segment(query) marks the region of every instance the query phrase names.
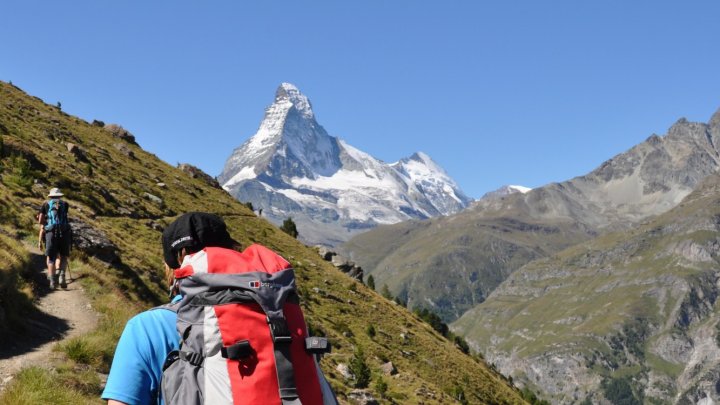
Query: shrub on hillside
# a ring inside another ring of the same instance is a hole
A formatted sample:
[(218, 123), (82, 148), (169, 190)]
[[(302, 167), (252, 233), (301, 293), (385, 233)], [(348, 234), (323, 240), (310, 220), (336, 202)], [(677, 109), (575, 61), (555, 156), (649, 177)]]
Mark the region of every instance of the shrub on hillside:
[(533, 405), (550, 405), (549, 401), (543, 400), (538, 398), (536, 394), (528, 388), (524, 387), (521, 392), (522, 397), (529, 403)]
[(642, 405), (642, 400), (637, 398), (630, 383), (626, 378), (611, 378), (603, 381), (602, 385), (604, 396), (612, 403), (618, 405)]
[(453, 342), (463, 353), (468, 354), (470, 353), (470, 349), (469, 345), (466, 340), (462, 337), (458, 336), (451, 333), (451, 335), (453, 335)]
[(10, 185), (15, 185), (25, 190), (30, 190), (33, 184), (32, 171), (31, 166), (27, 159), (21, 156), (12, 156), (10, 163), (10, 174), (5, 178)]
[(375, 383), (374, 388), (375, 392), (382, 398), (386, 398), (388, 389), (388, 385), (387, 384), (382, 378), (383, 377), (378, 377)]
[(449, 327), (442, 320), (438, 315), (429, 310), (425, 308), (415, 308), (414, 313), (421, 319), (427, 323), (435, 330), (443, 336), (447, 338), (449, 331)]
[(370, 338), (374, 338), (376, 335), (376, 331), (373, 325), (371, 323), (366, 329), (366, 333)]
[(469, 403), (464, 392), (463, 388), (457, 385), (456, 385), (451, 389), (450, 389), (448, 393), (450, 396), (461, 404), (465, 405)]

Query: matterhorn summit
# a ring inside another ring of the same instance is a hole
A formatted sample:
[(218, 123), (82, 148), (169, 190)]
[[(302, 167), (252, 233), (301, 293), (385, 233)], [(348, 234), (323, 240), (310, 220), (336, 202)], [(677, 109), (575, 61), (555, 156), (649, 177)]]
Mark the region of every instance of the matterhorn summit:
[(290, 216), (297, 225), (301, 239), (307, 243), (331, 245), (342, 243), (358, 233), (382, 224), (390, 224), (412, 219), (421, 219), (454, 213), (466, 207), (472, 200), (466, 196), (444, 170), (425, 153), (419, 152), (392, 164), (385, 163), (329, 134), (317, 121), (309, 99), (292, 84), (282, 83), (277, 89), (274, 102), (266, 109), (264, 118), (256, 134), (234, 151), (228, 159), (218, 179), (224, 189), (243, 202), (251, 202), (257, 211), (262, 210), (262, 216), (276, 223), (280, 223)]

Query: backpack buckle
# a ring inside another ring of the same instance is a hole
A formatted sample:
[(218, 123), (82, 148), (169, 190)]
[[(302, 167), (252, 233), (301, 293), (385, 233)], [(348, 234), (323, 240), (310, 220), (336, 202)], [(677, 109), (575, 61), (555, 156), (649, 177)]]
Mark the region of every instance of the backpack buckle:
[(201, 366), (203, 363), (205, 358), (201, 353), (193, 352), (179, 351), (178, 355), (180, 359), (185, 361), (197, 367)]
[(221, 347), (221, 353), (222, 357), (227, 359), (234, 360), (238, 360), (250, 357), (254, 352), (248, 340), (238, 341), (235, 345)]
[(273, 340), (276, 343), (290, 343), (292, 340), (292, 336), (289, 329), (287, 322), (285, 318), (279, 318), (269, 319), (268, 317), (268, 322)]
[(309, 337), (305, 339), (305, 345), (306, 351), (312, 354), (325, 354), (331, 352), (331, 345), (327, 338), (323, 337)]

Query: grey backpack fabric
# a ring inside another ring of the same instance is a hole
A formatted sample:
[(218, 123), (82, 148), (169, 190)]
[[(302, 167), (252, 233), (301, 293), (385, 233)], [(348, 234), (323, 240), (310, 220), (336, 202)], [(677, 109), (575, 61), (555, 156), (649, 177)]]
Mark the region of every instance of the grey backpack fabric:
[(295, 284), (294, 273), (288, 262), (270, 250), (259, 245), (253, 245), (241, 253), (222, 248), (207, 248), (187, 258), (180, 269), (175, 272), (183, 298), (177, 308), (177, 327), (181, 340), (180, 350), (169, 355), (164, 367), (161, 388), (165, 404), (213, 404), (337, 405), (337, 401), (318, 366), (317, 357), (330, 348), (325, 338), (309, 337), (299, 304)]

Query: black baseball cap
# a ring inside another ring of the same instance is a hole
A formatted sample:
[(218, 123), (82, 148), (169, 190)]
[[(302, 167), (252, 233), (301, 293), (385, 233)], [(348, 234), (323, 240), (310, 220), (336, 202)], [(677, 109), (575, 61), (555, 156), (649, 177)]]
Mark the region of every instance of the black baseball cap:
[(237, 244), (230, 236), (223, 220), (218, 216), (213, 214), (200, 212), (191, 212), (182, 215), (170, 224), (163, 232), (162, 240), (164, 260), (170, 268), (175, 269), (179, 268), (180, 264), (177, 260), (177, 254), (183, 247), (192, 252), (198, 251), (206, 247), (220, 247), (231, 248)]

